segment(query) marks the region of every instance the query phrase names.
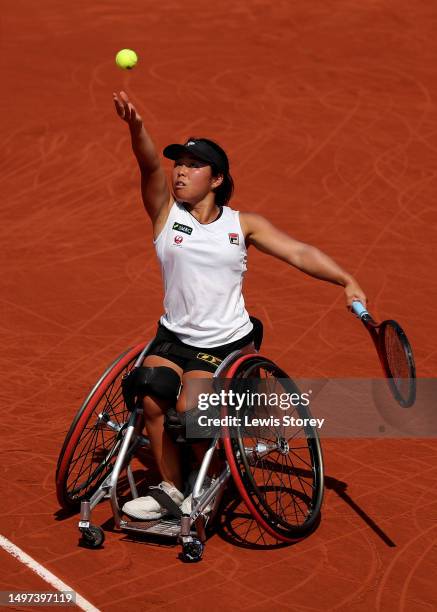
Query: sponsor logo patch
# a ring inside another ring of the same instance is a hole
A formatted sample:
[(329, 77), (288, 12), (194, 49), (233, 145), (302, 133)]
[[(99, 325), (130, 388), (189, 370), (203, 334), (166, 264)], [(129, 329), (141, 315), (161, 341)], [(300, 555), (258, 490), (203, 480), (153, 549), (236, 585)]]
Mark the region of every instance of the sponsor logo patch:
[(178, 245), (180, 245), (181, 244), (183, 240), (183, 236), (177, 235), (174, 238), (174, 243)]
[(175, 222), (172, 227), (172, 229), (178, 231), (191, 235), (193, 228), (190, 227), (183, 224), (181, 224), (177, 222)]
[(212, 355), (200, 352), (196, 355), (197, 359), (199, 359), (207, 362), (217, 367), (222, 361), (222, 359), (217, 358)]
[(230, 233), (228, 234), (230, 243), (238, 245), (239, 243), (239, 237), (238, 233)]

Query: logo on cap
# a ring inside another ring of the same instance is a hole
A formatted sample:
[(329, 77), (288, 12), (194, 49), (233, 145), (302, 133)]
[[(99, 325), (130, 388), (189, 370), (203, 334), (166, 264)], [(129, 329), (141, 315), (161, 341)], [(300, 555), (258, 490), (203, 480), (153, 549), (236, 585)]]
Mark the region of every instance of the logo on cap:
[(187, 146), (191, 146), (196, 144), (196, 142), (191, 140), (187, 142), (186, 145)]

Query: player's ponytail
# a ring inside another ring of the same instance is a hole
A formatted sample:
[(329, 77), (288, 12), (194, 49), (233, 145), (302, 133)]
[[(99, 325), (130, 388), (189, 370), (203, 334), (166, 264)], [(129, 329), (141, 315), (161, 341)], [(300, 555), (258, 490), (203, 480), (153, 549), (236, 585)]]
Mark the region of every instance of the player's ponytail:
[[(220, 206), (227, 206), (232, 196), (234, 188), (234, 183), (229, 171), (225, 174), (223, 174), (223, 181), (220, 186), (214, 189), (215, 197), (215, 203)], [(212, 170), (213, 176), (217, 176), (221, 174), (213, 165)]]

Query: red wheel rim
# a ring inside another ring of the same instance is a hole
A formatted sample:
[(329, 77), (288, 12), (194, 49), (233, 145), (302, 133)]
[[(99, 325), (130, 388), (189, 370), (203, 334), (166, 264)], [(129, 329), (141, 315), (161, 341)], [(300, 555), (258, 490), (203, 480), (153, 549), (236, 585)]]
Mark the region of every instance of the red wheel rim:
[[(248, 494), (241, 477), (235, 458), (232, 447), (231, 438), (228, 427), (224, 426), (222, 429), (223, 433), (223, 443), (227, 459), (232, 476), (239, 493), (243, 501), (257, 523), (264, 528), (267, 532), (278, 540), (290, 543), (295, 542), (303, 538), (296, 537), (294, 538), (279, 534), (269, 525), (261, 515)], [(259, 357), (258, 353), (254, 353), (244, 355), (236, 360), (230, 367), (227, 373), (227, 377), (232, 378), (242, 363), (254, 357)], [(225, 406), (222, 410), (224, 415), (228, 414)]]
[(66, 494), (67, 480), (70, 476), (69, 471), (70, 465), (80, 438), (93, 412), (100, 401), (112, 380), (120, 374), (129, 362), (130, 362), (139, 354), (145, 345), (142, 343), (131, 349), (120, 359), (113, 365), (100, 381), (97, 388), (92, 391), (88, 399), (81, 408), (82, 412), (77, 415), (73, 430), (68, 432), (66, 440), (62, 449), (56, 475), (56, 483), (57, 497), (61, 507), (68, 508), (74, 507), (75, 503), (67, 498)]

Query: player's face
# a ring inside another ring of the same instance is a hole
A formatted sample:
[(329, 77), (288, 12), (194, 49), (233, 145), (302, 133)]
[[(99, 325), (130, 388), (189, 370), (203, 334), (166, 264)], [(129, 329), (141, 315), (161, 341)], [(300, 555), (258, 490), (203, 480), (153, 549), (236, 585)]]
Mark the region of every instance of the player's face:
[(212, 171), (211, 166), (195, 157), (187, 154), (175, 160), (172, 176), (173, 191), (178, 200), (194, 204), (200, 201), (209, 194), (216, 185), (216, 179), (212, 175)]

